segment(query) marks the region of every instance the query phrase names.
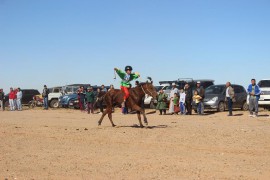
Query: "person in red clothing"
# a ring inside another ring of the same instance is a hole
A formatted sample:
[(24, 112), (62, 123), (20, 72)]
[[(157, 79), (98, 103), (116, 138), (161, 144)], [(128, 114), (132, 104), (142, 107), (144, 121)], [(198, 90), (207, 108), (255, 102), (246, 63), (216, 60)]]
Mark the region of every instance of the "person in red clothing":
[(9, 99), (10, 111), (15, 111), (15, 106), (16, 92), (12, 89), (14, 88), (10, 88)]

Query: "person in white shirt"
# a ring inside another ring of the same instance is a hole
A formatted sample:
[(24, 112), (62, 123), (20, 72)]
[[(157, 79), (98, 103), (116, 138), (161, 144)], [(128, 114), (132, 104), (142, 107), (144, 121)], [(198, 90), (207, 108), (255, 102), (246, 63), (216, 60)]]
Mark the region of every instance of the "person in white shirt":
[(17, 94), (17, 100), (16, 101), (17, 105), (17, 109), (18, 111), (22, 111), (22, 92), (20, 88), (19, 87), (16, 96)]
[(176, 87), (176, 84), (174, 83), (172, 83), (172, 89), (170, 93), (170, 101), (169, 112), (170, 114), (174, 114), (174, 102), (173, 104), (174, 95), (175, 93), (179, 95), (179, 91)]
[(228, 104), (228, 108), (229, 112), (228, 116), (233, 116), (232, 112), (233, 106), (233, 102), (235, 102), (235, 96), (234, 89), (232, 87), (230, 82), (227, 82), (226, 85), (226, 95), (225, 102), (226, 100)]
[(184, 115), (185, 113), (185, 105), (186, 95), (183, 89), (181, 89), (180, 92), (180, 101), (179, 99), (180, 103), (179, 102), (180, 106), (180, 111), (181, 115)]

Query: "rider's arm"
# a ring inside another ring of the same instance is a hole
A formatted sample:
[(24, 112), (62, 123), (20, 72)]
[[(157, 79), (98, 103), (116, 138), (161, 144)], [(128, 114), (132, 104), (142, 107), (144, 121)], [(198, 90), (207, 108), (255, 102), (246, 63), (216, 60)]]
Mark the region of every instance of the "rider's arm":
[(119, 69), (115, 68), (116, 70), (116, 72), (121, 79), (125, 79), (124, 78), (126, 74), (126, 73)]

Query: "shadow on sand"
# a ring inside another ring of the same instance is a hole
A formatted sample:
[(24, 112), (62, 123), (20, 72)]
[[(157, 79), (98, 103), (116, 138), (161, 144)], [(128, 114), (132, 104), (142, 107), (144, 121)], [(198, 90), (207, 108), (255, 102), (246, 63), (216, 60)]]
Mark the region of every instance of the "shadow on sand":
[(166, 125), (162, 125), (152, 126), (148, 126), (140, 127), (139, 125), (135, 124), (134, 125), (128, 126), (115, 126), (118, 128), (135, 128), (150, 129), (161, 129), (169, 127)]

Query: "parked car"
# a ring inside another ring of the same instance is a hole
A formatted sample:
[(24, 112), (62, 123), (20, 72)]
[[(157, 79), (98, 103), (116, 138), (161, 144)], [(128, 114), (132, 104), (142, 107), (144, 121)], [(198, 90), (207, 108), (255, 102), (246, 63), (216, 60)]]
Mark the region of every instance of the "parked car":
[[(205, 89), (205, 94), (204, 105), (205, 109), (215, 109), (220, 112), (226, 111), (227, 105), (225, 101), (226, 93), (226, 85), (224, 84), (220, 84), (222, 85), (213, 85)], [(244, 87), (240, 85), (233, 84), (232, 87), (234, 88), (236, 101), (233, 105), (233, 108), (240, 108), (245, 111), (249, 110), (248, 109), (247, 98), (247, 93)]]
[(74, 105), (70, 102), (76, 101), (74, 100), (78, 99), (78, 95), (75, 93), (73, 94), (68, 94), (64, 95), (59, 98), (59, 103), (61, 107), (67, 108), (71, 106), (72, 104), (72, 106)]
[[(76, 93), (79, 87), (79, 86), (70, 86), (67, 88), (73, 87), (71, 88), (76, 87), (77, 87), (76, 92), (75, 92), (71, 94), (67, 94), (65, 95), (60, 97), (59, 102), (60, 106), (67, 108), (70, 107), (78, 108), (79, 106), (78, 96), (77, 93)], [(92, 86), (93, 88), (93, 90), (95, 94), (96, 97), (97, 94), (97, 89), (102, 87), (100, 86)], [(86, 89), (91, 86), (90, 85), (90, 84), (86, 86), (83, 87)], [(105, 86), (105, 87), (108, 91), (109, 87), (109, 86)], [(83, 85), (79, 85), (81, 86)]]
[[(262, 93), (260, 97), (259, 102), (258, 102), (260, 107), (263, 107), (270, 110), (270, 79), (264, 79), (260, 81), (259, 80), (258, 86), (259, 86), (261, 90), (261, 94)], [(248, 94), (247, 101), (249, 105), (249, 96)]]
[(59, 106), (59, 99), (63, 94), (62, 87), (58, 86), (58, 87), (49, 88), (49, 93), (48, 98), (49, 104), (51, 108), (58, 108)]
[[(38, 90), (34, 89), (23, 89), (21, 90), (23, 95), (22, 98), (22, 105), (28, 105), (29, 102), (32, 101), (34, 96), (39, 95), (40, 95), (40, 92)], [(9, 106), (9, 94), (8, 94), (6, 95), (5, 96), (4, 102), (6, 108), (7, 107)]]

